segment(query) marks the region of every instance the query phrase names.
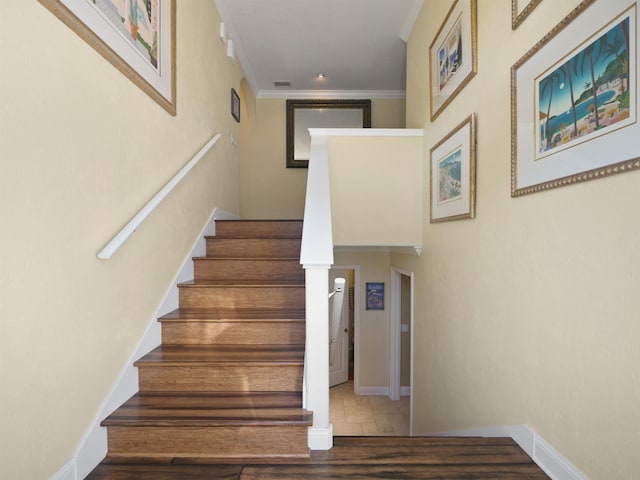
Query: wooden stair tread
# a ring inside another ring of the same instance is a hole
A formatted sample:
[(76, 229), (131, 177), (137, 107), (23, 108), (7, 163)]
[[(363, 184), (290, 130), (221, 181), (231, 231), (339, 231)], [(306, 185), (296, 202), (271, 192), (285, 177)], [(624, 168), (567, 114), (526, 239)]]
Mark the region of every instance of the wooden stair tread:
[(285, 262), (298, 261), (300, 260), (299, 256), (285, 257), (262, 257), (258, 256), (254, 257), (244, 257), (240, 256), (230, 257), (221, 257), (203, 256), (198, 257), (192, 257), (192, 260), (196, 261), (208, 261), (217, 262), (232, 261), (263, 262)]
[(130, 406), (161, 408), (207, 408), (211, 409), (252, 408), (300, 408), (302, 404), (302, 392), (258, 392), (254, 391), (244, 392), (219, 392), (187, 392), (175, 393), (171, 392), (151, 393), (137, 393), (126, 402)]
[(259, 308), (251, 309), (181, 309), (179, 308), (157, 319), (161, 322), (178, 322), (183, 321), (198, 322), (221, 321), (227, 322), (240, 321), (263, 322), (299, 322), (305, 320), (305, 309), (301, 308), (281, 308), (263, 309)]
[(288, 365), (302, 365), (304, 360), (304, 345), (252, 345), (168, 345), (160, 346), (150, 352), (134, 363), (135, 366), (141, 366), (150, 365), (166, 367), (175, 366), (203, 366), (217, 364), (251, 366)]
[[(311, 425), (312, 413), (302, 408), (300, 394), (275, 394), (271, 393), (260, 395), (249, 392), (245, 395), (235, 394), (224, 395), (210, 394), (169, 395), (159, 394), (136, 394), (101, 423), (105, 426), (192, 426), (196, 427), (242, 425)], [(282, 406), (282, 401), (292, 405)]]
[(284, 288), (298, 288), (305, 285), (304, 278), (299, 281), (289, 280), (271, 280), (267, 279), (265, 280), (207, 280), (201, 281), (191, 280), (179, 283), (177, 287), (196, 288), (208, 288), (213, 287), (226, 288), (237, 287), (241, 288), (245, 287), (254, 288), (271, 288), (275, 287)]
[(303, 221), (301, 220), (216, 220), (216, 237), (221, 238), (301, 238)]

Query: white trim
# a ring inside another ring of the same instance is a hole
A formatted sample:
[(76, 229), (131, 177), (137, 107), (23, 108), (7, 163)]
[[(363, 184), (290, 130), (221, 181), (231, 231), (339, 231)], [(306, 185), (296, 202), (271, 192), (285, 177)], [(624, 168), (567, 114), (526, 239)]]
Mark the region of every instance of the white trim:
[(312, 137), (345, 136), (372, 137), (421, 137), (425, 134), (423, 129), (406, 129), (372, 128), (308, 128), (309, 132)]
[(330, 268), (340, 270), (352, 270), (354, 273), (354, 324), (354, 332), (353, 330), (354, 344), (354, 393), (358, 394), (360, 377), (359, 354), (360, 346), (359, 342), (360, 330), (360, 290), (358, 286), (360, 283), (360, 265), (341, 265), (334, 265)]
[(395, 270), (392, 265), (390, 277), (390, 304), (389, 339), (389, 398), (394, 401), (400, 400), (400, 371), (401, 367), (400, 348), (401, 334), (400, 330), (401, 316), (401, 272)]
[(103, 460), (107, 453), (107, 437), (106, 428), (100, 426), (100, 422), (138, 391), (138, 370), (132, 363), (161, 344), (161, 326), (157, 318), (178, 308), (178, 289), (177, 284), (193, 278), (193, 257), (204, 256), (206, 252), (206, 241), (203, 236), (215, 234), (215, 219), (235, 219), (237, 216), (216, 208), (200, 233), (191, 251), (185, 259), (183, 264), (176, 277), (172, 282), (159, 309), (151, 319), (145, 333), (140, 340), (105, 399), (80, 443), (71, 462), (75, 462), (77, 478), (84, 478)]
[(333, 445), (333, 428), (331, 424), (329, 424), (328, 428), (313, 427), (309, 427), (308, 432), (308, 445), (310, 450), (330, 450)]
[(552, 479), (565, 480), (584, 480), (587, 478), (582, 473), (561, 455), (547, 442), (539, 435), (535, 434), (533, 459)]
[(389, 388), (386, 386), (356, 386), (355, 390), (357, 395), (376, 396), (389, 396)]
[(217, 142), (221, 135), (217, 134), (212, 137), (176, 175), (128, 222), (97, 255), (101, 259), (110, 259), (113, 255), (126, 241), (175, 187), (195, 166), (204, 156)]
[(415, 0), (413, 5), (407, 16), (407, 17), (399, 35), (400, 38), (406, 43), (410, 36), (414, 27), (416, 21), (421, 11), (423, 6), (424, 0)]
[(412, 394), (412, 387), (410, 386), (401, 386), (400, 389), (400, 396), (411, 396)]
[(512, 425), (508, 426), (484, 428), (456, 431), (437, 434), (439, 436), (470, 436), (493, 437), (511, 437), (533, 460), (542, 470), (554, 480), (588, 480), (588, 478), (582, 473), (530, 427), (527, 425)]
[(77, 480), (76, 463), (74, 458), (68, 462), (59, 470), (50, 477), (50, 480)]
[[(393, 400), (399, 400), (402, 395), (402, 388), (405, 388), (405, 392), (411, 392), (409, 387), (401, 387), (401, 281), (401, 275), (408, 276), (410, 283), (409, 289), (410, 299), (410, 309), (409, 313), (410, 319), (410, 345), (413, 336), (414, 296), (414, 273), (406, 270), (391, 266), (390, 293), (391, 291), (390, 306), (389, 365), (389, 397)], [(411, 351), (411, 359), (413, 356), (413, 351)], [(405, 393), (404, 395), (410, 395), (410, 393)]]
[(310, 90), (304, 90), (279, 89), (275, 90), (258, 90), (256, 96), (259, 99), (406, 99), (406, 91), (402, 90)]

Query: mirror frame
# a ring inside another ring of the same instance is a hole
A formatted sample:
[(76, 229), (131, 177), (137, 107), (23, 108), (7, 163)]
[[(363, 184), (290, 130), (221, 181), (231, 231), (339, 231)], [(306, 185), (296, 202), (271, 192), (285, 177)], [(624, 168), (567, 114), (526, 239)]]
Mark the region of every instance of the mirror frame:
[(290, 99), (286, 102), (286, 168), (308, 168), (308, 159), (304, 160), (295, 160), (294, 154), (295, 128), (295, 111), (302, 109), (362, 109), (363, 128), (371, 128), (371, 100), (338, 99), (334, 100)]

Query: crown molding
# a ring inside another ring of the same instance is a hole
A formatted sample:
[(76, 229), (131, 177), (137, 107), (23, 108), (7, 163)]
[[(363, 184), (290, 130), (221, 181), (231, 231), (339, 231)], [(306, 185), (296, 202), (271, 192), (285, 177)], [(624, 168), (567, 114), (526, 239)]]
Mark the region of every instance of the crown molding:
[(256, 96), (259, 99), (373, 99), (406, 99), (406, 91), (402, 90), (315, 90), (260, 90)]

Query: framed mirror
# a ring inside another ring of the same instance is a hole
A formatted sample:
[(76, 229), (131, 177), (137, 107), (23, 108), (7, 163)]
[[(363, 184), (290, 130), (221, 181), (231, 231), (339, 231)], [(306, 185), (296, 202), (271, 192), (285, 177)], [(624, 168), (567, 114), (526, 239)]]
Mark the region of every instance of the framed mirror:
[(309, 159), (311, 138), (308, 129), (313, 128), (371, 128), (371, 100), (294, 100), (286, 101), (286, 153), (287, 157), (286, 164), (287, 168), (307, 168)]

